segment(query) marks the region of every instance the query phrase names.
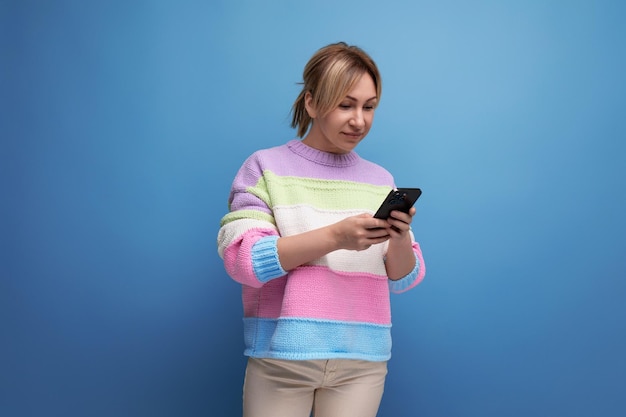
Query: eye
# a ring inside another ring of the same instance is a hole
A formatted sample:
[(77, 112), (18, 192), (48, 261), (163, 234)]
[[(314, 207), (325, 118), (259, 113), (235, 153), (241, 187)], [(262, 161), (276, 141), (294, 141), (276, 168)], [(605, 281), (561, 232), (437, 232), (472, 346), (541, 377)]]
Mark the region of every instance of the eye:
[(339, 106), (339, 108), (344, 109), (348, 109), (352, 106), (350, 104), (342, 103)]
[(364, 110), (368, 111), (372, 111), (375, 110), (375, 106), (371, 105), (366, 105), (368, 106), (364, 106)]

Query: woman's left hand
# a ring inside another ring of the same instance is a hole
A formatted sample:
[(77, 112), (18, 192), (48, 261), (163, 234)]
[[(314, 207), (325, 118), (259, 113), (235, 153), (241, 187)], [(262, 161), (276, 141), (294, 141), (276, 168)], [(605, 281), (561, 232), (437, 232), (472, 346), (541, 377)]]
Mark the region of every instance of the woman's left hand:
[(409, 210), (409, 214), (401, 211), (395, 210), (390, 213), (390, 217), (387, 219), (388, 225), (387, 229), (391, 239), (394, 240), (402, 240), (406, 239), (409, 234), (410, 227), (414, 214), (415, 216), (416, 210), (414, 206)]
[(414, 268), (416, 260), (413, 250), (411, 236), (409, 232), (411, 223), (416, 212), (416, 210), (413, 206), (408, 213), (393, 210), (387, 220), (388, 225), (387, 230), (390, 237), (387, 255), (385, 263), (388, 277), (392, 280), (396, 280), (405, 276)]

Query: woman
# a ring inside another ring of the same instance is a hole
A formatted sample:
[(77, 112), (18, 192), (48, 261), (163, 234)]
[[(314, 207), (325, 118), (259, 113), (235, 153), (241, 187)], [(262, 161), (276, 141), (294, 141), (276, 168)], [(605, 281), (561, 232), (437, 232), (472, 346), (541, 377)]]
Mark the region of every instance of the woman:
[(243, 286), (245, 356), (249, 356), (244, 384), (243, 407), (245, 417), (308, 417), (313, 409), (315, 417), (364, 417), (376, 415), (383, 392), (388, 360), (391, 354), (391, 320), (389, 292), (402, 292), (414, 287), (423, 279), (425, 272), (421, 251), (410, 228), (415, 208), (408, 213), (394, 211), (387, 221), (371, 216), (395, 184), (392, 175), (382, 167), (359, 157), (353, 150), (369, 133), (381, 94), (381, 78), (375, 62), (360, 48), (337, 42), (316, 52), (304, 68), (302, 91), (293, 105), (293, 126), (303, 140), (293, 139), (280, 146), (255, 152), (243, 164), (233, 182), (229, 200), (229, 213), (222, 219), (218, 239), (218, 250), (229, 275)]

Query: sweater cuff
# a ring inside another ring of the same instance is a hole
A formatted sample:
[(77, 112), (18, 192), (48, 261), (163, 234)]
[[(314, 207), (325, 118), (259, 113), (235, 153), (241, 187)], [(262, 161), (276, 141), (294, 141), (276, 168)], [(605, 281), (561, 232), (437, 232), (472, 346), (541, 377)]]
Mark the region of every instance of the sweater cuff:
[(253, 271), (260, 282), (265, 283), (273, 279), (278, 278), (287, 274), (283, 269), (278, 258), (277, 245), (278, 236), (268, 236), (260, 239), (253, 245), (251, 254)]
[(412, 271), (402, 278), (395, 280), (388, 279), (389, 290), (393, 293), (400, 293), (404, 291), (412, 285), (415, 281), (417, 279), (420, 267), (420, 262), (418, 257), (416, 255), (416, 262), (414, 267)]

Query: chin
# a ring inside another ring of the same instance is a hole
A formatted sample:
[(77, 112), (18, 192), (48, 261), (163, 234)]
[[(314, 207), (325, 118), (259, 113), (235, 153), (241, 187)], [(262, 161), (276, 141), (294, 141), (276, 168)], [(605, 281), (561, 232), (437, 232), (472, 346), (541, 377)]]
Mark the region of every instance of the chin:
[(348, 153), (354, 150), (358, 144), (359, 143), (355, 143), (353, 144), (343, 144), (339, 147), (337, 147), (337, 153)]

